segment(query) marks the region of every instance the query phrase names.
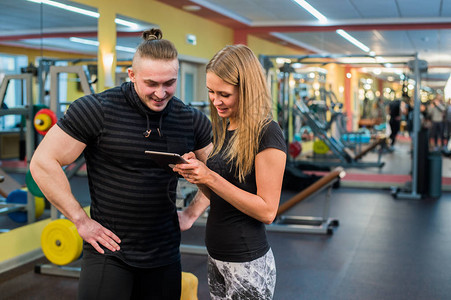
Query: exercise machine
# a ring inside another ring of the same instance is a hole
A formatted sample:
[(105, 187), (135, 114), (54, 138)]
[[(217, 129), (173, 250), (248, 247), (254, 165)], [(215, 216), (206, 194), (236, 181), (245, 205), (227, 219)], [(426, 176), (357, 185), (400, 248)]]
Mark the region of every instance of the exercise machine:
[[(0, 117), (11, 115), (18, 115), (25, 118), (25, 130), (21, 128), (21, 134), (25, 131), (25, 142), (26, 151), (27, 167), (34, 151), (34, 145), (32, 142), (35, 138), (35, 132), (33, 129), (33, 105), (32, 82), (32, 74), (28, 73), (12, 75), (5, 75), (0, 86), (0, 113)], [(14, 198), (14, 203), (11, 203), (12, 199), (0, 202), (0, 214), (10, 214), (17, 215), (16, 212), (20, 214), (26, 211), (26, 222), (33, 223), (36, 219), (36, 207), (35, 198), (32, 194), (27, 192), (25, 204), (24, 202), (23, 195), (18, 196), (18, 198)], [(19, 84), (22, 98), (22, 106), (5, 108), (5, 103), (4, 103), (9, 86), (12, 86), (12, 82)]]
[[(272, 224), (267, 226), (268, 231), (287, 232), (306, 233), (333, 234), (333, 229), (339, 225), (339, 220), (329, 217), (330, 205), (330, 198), (333, 185), (347, 174), (342, 167), (337, 167), (319, 179), (312, 184), (295, 195), (280, 205), (278, 210), (276, 219)], [(307, 216), (296, 216), (286, 215), (287, 212), (299, 203), (320, 193), (325, 190), (327, 190), (323, 207), (322, 216), (317, 217)]]
[[(271, 88), (273, 96), (278, 100), (273, 100), (277, 107), (277, 120), (283, 131), (289, 148), (291, 144), (297, 142), (294, 137), (298, 139), (303, 134), (297, 131), (301, 128), (310, 127), (314, 137), (313, 151), (315, 155), (311, 158), (305, 155), (299, 159), (292, 158), (291, 163), (302, 169), (328, 169), (338, 166), (349, 168), (365, 168), (374, 167), (381, 168), (384, 164), (381, 159), (385, 147), (384, 138), (378, 137), (367, 146), (363, 148), (361, 144), (356, 145), (343, 141), (341, 137), (346, 133), (345, 126), (346, 119), (342, 111), (343, 104), (338, 101), (334, 93), (323, 86), (318, 82), (309, 84), (315, 86), (314, 98), (308, 98), (308, 77), (313, 78), (319, 77), (318, 81), (325, 86), (326, 71), (321, 68), (307, 68), (311, 71), (308, 76), (300, 76), (293, 66), (297, 64), (308, 64), (312, 63), (324, 65), (331, 62), (331, 60), (319, 62), (307, 61), (312, 56), (293, 56), (283, 57), (295, 62), (291, 63), (285, 62), (280, 68), (276, 69), (270, 59), (278, 56), (261, 56), (260, 58), (272, 83)], [(362, 157), (379, 146), (377, 161), (363, 161)], [(274, 84), (274, 74), (278, 74), (278, 83)], [(314, 75), (315, 69), (319, 75)], [(303, 124), (298, 124), (300, 119)]]
[[(330, 201), (333, 185), (347, 174), (342, 167), (337, 167), (283, 203), (279, 206), (276, 218), (272, 224), (266, 226), (267, 231), (287, 233), (325, 234), (329, 235), (333, 233), (333, 229), (339, 226), (339, 220), (329, 217)], [(306, 199), (310, 199), (326, 190), (322, 214), (321, 216), (301, 216), (287, 215), (286, 213), (295, 206)], [(180, 251), (187, 254), (206, 255), (207, 251), (205, 246), (182, 244), (180, 247)], [(208, 215), (206, 211), (192, 226), (206, 226)]]
[[(64, 218), (52, 204), (50, 210), (50, 216), (52, 221), (45, 227), (41, 235), (41, 246), (45, 255), (52, 264), (44, 264), (35, 266), (35, 272), (42, 274), (56, 275), (72, 277), (79, 277), (79, 268), (75, 268), (68, 265), (78, 259), (81, 255), (83, 242), (77, 231), (75, 225), (70, 221)], [(85, 66), (55, 66), (53, 65), (49, 67), (50, 81), (50, 109), (55, 112), (58, 117), (62, 117), (65, 111), (64, 107), (69, 103), (60, 103), (59, 96), (60, 75), (65, 73), (77, 75), (82, 90), (85, 96), (95, 92), (88, 79), (88, 73)], [(64, 172), (69, 180), (84, 166), (85, 162), (84, 157), (80, 156), (73, 164), (63, 167)]]
[[(418, 54), (414, 54), (413, 59), (408, 62), (409, 68), (414, 75), (415, 79), (414, 107), (413, 116), (413, 124), (412, 139), (413, 143), (412, 154), (412, 179), (410, 184), (406, 184), (406, 188), (402, 189), (394, 188), (392, 192), (392, 197), (400, 199), (419, 199), (423, 196), (419, 191), (419, 165), (424, 159), (420, 159), (420, 147), (422, 146), (419, 141), (420, 137), (420, 106), (421, 104), (420, 99), (421, 73), (427, 72), (427, 62), (418, 58)], [(423, 170), (423, 171), (427, 172), (430, 170)], [(439, 177), (441, 181), (441, 173)]]
[[(381, 168), (385, 163), (381, 161), (382, 151), (385, 144), (385, 138), (380, 138), (356, 154), (339, 139), (337, 139), (329, 134), (327, 126), (317, 120), (313, 114), (311, 114), (309, 109), (305, 103), (301, 102), (297, 102), (295, 105), (296, 109), (293, 111), (302, 115), (306, 121), (307, 125), (311, 128), (315, 136), (321, 140), (332, 152), (334, 155), (333, 159), (329, 158), (325, 160), (315, 160), (313, 163), (317, 165), (330, 166), (343, 166), (349, 168), (376, 167)], [(365, 154), (377, 147), (380, 146), (379, 154), (377, 162), (362, 162), (361, 159)]]

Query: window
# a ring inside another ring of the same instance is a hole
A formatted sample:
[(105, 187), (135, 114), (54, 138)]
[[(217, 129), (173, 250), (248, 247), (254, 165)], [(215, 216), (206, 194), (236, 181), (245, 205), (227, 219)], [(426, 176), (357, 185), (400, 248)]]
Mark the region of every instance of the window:
[[(21, 68), (28, 66), (28, 60), (26, 56), (20, 55), (10, 55), (0, 54), (0, 81), (3, 82), (3, 78), (7, 75), (21, 74)], [(6, 107), (20, 107), (24, 105), (26, 100), (25, 101), (26, 93), (25, 86), (23, 80), (11, 80), (8, 85), (4, 99), (3, 100), (4, 106), (3, 110)], [(21, 119), (21, 115), (7, 115), (0, 118), (0, 130), (7, 130), (21, 126), (20, 125)]]

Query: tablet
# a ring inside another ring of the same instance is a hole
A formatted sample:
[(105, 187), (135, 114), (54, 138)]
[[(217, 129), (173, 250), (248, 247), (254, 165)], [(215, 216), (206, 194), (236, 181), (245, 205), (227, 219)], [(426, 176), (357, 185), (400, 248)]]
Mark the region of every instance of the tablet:
[(161, 152), (155, 151), (145, 151), (145, 153), (149, 155), (159, 166), (167, 170), (172, 171), (172, 169), (176, 164), (187, 163), (189, 163), (178, 154), (176, 153)]

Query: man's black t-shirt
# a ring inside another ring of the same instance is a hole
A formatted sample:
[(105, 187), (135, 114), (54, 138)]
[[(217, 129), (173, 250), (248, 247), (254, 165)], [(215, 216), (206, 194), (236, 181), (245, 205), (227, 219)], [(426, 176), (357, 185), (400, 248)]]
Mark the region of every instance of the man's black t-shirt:
[[(156, 267), (170, 264), (179, 260), (180, 233), (175, 203), (177, 177), (158, 166), (149, 156), (145, 154), (145, 150), (172, 152), (182, 154), (203, 148), (211, 142), (211, 125), (207, 117), (199, 111), (190, 107), (173, 97), (162, 112), (154, 112), (144, 105), (137, 95), (133, 83), (129, 82), (101, 93), (82, 97), (71, 105), (63, 118), (59, 120), (58, 125), (67, 134), (87, 145), (84, 151), (87, 168), (91, 200), (90, 212), (92, 218), (116, 234), (121, 240), (120, 251), (112, 252), (106, 249), (105, 254), (115, 256), (132, 266), (141, 267)], [(90, 244), (84, 243), (84, 251), (95, 251)], [(146, 137), (143, 133), (148, 130), (152, 132)]]

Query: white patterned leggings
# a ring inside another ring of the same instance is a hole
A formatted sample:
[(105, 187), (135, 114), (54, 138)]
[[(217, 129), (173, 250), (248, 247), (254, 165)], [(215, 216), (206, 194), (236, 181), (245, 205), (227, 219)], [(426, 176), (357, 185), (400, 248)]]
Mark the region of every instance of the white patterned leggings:
[(249, 262), (238, 263), (232, 262), (225, 262), (214, 259), (208, 255), (208, 281), (211, 300), (224, 300), (247, 299), (269, 300), (273, 298), (276, 281), (276, 269), (274, 257), (271, 248), (264, 256)]

